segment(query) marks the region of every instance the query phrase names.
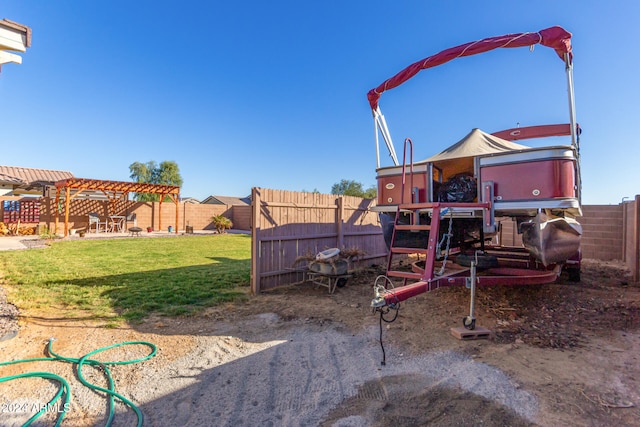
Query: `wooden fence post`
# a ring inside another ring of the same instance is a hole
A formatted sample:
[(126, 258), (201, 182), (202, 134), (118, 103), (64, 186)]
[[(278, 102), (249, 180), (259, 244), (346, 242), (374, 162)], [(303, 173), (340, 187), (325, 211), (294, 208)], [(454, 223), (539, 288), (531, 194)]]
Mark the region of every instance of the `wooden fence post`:
[(260, 206), (261, 204), (260, 193), (257, 188), (253, 187), (252, 190), (251, 200), (252, 212), (252, 216), (251, 220), (252, 224), (251, 231), (252, 229), (251, 238), (251, 291), (253, 295), (257, 295), (260, 291), (259, 251), (259, 237), (260, 229), (259, 225), (260, 219)]
[(337, 248), (344, 248), (344, 200), (343, 196), (338, 196), (337, 201), (336, 199), (337, 209), (336, 219), (337, 225)]

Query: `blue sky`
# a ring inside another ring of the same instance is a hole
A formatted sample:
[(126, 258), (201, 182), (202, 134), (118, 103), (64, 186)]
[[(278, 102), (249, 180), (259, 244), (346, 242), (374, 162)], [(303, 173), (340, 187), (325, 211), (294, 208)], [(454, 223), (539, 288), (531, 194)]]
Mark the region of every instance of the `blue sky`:
[[(130, 163), (171, 160), (178, 163), (184, 180), (182, 195), (202, 199), (210, 195), (246, 196), (253, 187), (327, 192), (342, 179), (355, 180), (367, 187), (375, 184), (374, 126), (365, 93), (412, 62), (450, 47), (491, 36), (539, 30), (558, 24), (573, 33), (574, 67), (577, 118), (583, 129), (581, 143), (584, 204), (614, 204), (640, 193), (640, 146), (633, 136), (638, 117), (640, 55), (634, 47), (640, 39), (640, 1), (565, 1), (511, 2), (429, 1), (160, 1), (68, 1), (3, 0), (1, 16), (33, 28), (33, 46), (23, 55), (23, 65), (6, 64), (0, 76), (1, 165), (68, 170), (78, 177), (128, 181)], [(552, 50), (538, 45), (531, 53), (528, 48), (501, 50), (459, 60), (422, 72), (405, 84), (382, 95), (380, 105), (397, 145), (408, 136), (414, 141), (414, 160), (425, 159), (459, 140), (475, 126), (489, 133), (516, 126), (569, 122), (564, 66)]]

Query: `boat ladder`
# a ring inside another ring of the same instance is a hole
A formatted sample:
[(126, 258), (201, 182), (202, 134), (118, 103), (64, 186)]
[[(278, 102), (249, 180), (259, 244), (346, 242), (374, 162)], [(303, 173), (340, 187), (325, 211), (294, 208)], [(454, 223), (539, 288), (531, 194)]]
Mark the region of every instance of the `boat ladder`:
[[(387, 269), (386, 273), (387, 277), (395, 277), (403, 280), (403, 287), (409, 280), (429, 282), (434, 278), (434, 269), (437, 253), (438, 240), (441, 214), (441, 208), (440, 203), (412, 203), (399, 205), (396, 214), (387, 263)], [(410, 272), (397, 269), (396, 255), (416, 255), (425, 257), (425, 264), (423, 273)], [(408, 247), (399, 245), (399, 237), (401, 233), (411, 232), (415, 233), (428, 231), (428, 237), (426, 247)], [(431, 219), (430, 224), (425, 224), (425, 216), (419, 215), (427, 210), (431, 212)], [(410, 219), (409, 224), (402, 224), (400, 221), (407, 213)]]

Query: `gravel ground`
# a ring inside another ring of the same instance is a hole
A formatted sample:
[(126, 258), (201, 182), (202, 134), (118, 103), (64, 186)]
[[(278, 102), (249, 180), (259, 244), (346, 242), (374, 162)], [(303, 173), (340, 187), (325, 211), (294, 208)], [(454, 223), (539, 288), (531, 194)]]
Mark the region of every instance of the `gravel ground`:
[[(456, 351), (443, 351), (415, 357), (404, 356), (391, 348), (387, 356), (394, 361), (382, 367), (379, 359), (381, 355), (375, 326), (355, 335), (346, 332), (340, 325), (326, 322), (318, 323), (284, 321), (275, 313), (263, 313), (239, 325), (227, 325), (229, 335), (226, 340), (213, 340), (209, 337), (197, 337), (195, 350), (165, 368), (164, 378), (152, 374), (138, 384), (133, 394), (134, 400), (148, 403), (142, 406), (151, 425), (210, 425), (213, 419), (218, 426), (292, 426), (317, 425), (346, 399), (391, 401), (393, 386), (383, 380), (388, 377), (409, 378), (415, 389), (425, 392), (438, 387), (455, 388), (493, 401), (513, 411), (512, 419), (533, 419), (538, 409), (536, 398), (522, 389), (503, 372)], [(373, 420), (351, 414), (332, 420), (334, 426), (369, 426)], [(233, 337), (246, 330), (255, 330), (255, 335), (242, 340)], [(403, 380), (403, 391), (408, 381)]]
[(17, 319), (19, 311), (14, 305), (7, 302), (5, 290), (0, 285), (0, 341), (15, 337), (19, 329)]
[[(137, 404), (144, 415), (144, 426), (208, 425), (225, 426), (351, 426), (424, 425), (439, 414), (450, 414), (437, 425), (479, 425), (491, 421), (512, 426), (530, 426), (539, 410), (537, 399), (506, 373), (461, 352), (450, 350), (432, 352), (416, 356), (405, 355), (392, 344), (387, 349), (387, 366), (381, 366), (381, 354), (376, 324), (368, 326), (360, 333), (349, 332), (341, 323), (325, 320), (286, 319), (275, 313), (261, 313), (233, 323), (220, 322), (215, 325), (215, 334), (192, 335), (174, 339), (172, 345), (155, 336), (160, 346), (159, 355), (145, 362), (112, 367), (116, 388)], [(71, 426), (102, 425), (105, 419), (105, 397), (82, 386), (74, 374), (74, 366), (67, 363), (39, 362), (30, 369), (53, 372), (66, 378), (71, 383), (72, 406), (62, 425)], [(41, 404), (44, 396), (54, 395), (57, 385), (43, 380), (23, 380), (11, 388), (1, 388), (0, 403), (29, 409)], [(103, 337), (89, 336), (81, 343), (82, 330), (78, 330), (64, 342), (54, 342), (56, 352), (70, 356), (76, 350), (97, 347)], [(138, 358), (149, 350), (134, 346), (119, 348), (103, 356), (96, 356), (96, 360), (129, 360)], [(0, 425), (19, 426), (32, 414), (27, 410), (0, 413)], [(135, 425), (135, 413), (121, 404), (117, 404), (116, 425)], [(101, 373), (89, 367), (82, 371), (89, 381), (106, 387)], [(185, 353), (173, 359), (167, 349), (183, 342)], [(37, 347), (36, 331), (27, 330), (31, 348)], [(410, 399), (419, 400), (419, 404), (393, 405)], [(51, 422), (56, 414), (48, 414), (46, 420)], [(455, 410), (450, 406), (457, 401)]]

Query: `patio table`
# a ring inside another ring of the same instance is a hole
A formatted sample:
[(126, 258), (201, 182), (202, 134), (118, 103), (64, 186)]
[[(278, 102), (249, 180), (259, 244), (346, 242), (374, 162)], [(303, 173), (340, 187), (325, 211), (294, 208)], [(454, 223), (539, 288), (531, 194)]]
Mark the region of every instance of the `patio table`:
[(124, 225), (126, 217), (121, 215), (110, 215), (109, 218), (109, 223), (108, 228), (110, 232), (123, 232), (124, 230)]

